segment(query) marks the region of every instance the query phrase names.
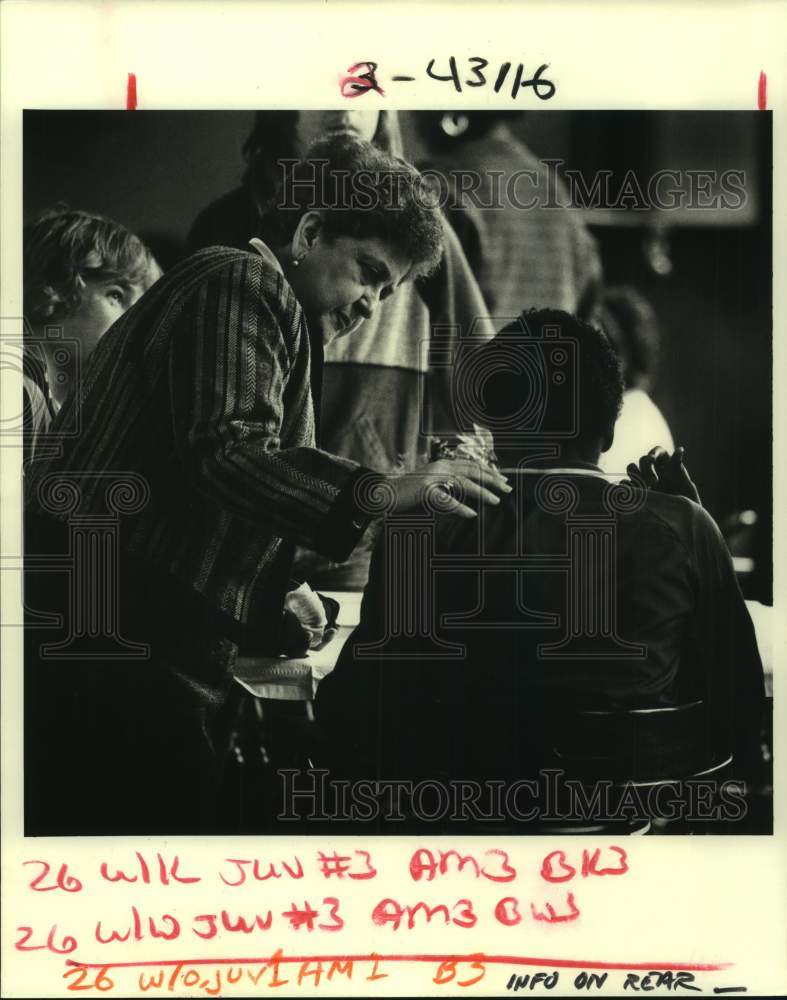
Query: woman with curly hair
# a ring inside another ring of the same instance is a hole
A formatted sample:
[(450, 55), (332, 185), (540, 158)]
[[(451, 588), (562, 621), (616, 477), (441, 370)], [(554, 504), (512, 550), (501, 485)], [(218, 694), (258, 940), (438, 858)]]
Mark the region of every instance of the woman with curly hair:
[[(59, 611), (72, 630), (69, 668), (38, 650), (54, 637), (27, 629), (28, 649), (28, 833), (195, 833), (217, 831), (218, 762), (212, 734), (217, 714), (226, 702), (238, 655), (278, 656), (287, 644), (284, 602), (290, 588), (296, 543), (338, 562), (347, 559), (375, 515), (368, 498), (384, 496), (394, 511), (417, 510), (434, 476), (446, 486), (448, 510), (468, 518), (475, 512), (458, 498), (495, 503), (507, 488), (501, 475), (460, 462), (432, 464), (421, 474), (397, 475), (330, 453), (320, 441), (317, 419), (324, 343), (352, 336), (405, 283), (435, 267), (443, 247), (440, 215), (419, 199), (420, 174), (406, 162), (349, 136), (335, 136), (312, 149), (281, 182), (289, 210), (270, 205), (248, 249), (213, 247), (197, 252), (170, 270), (98, 343), (78, 392), (70, 392), (52, 428), (79, 425), (80, 434), (62, 441), (60, 454), (33, 461), (26, 479), (28, 535), (44, 553), (68, 551), (71, 507), (57, 498), (74, 495), (81, 524), (104, 524), (117, 482), (137, 497), (122, 519), (116, 596), (84, 594), (76, 616), (65, 594), (31, 602), (40, 611)], [(380, 196), (371, 208), (331, 209), (336, 178), (365, 171)], [(383, 192), (391, 173), (400, 178), (401, 209), (389, 211)], [(73, 794), (62, 773), (89, 791), (78, 812), (69, 807)], [(109, 605), (111, 630), (96, 616)], [(52, 767), (50, 746), (58, 746), (58, 769)]]
[[(443, 215), (443, 258), (434, 272), (402, 287), (397, 295), (381, 303), (374, 316), (365, 320), (358, 335), (326, 344), (320, 413), (322, 444), (333, 453), (388, 472), (413, 470), (429, 458), (446, 453), (485, 458), (484, 441), (455, 409), (452, 358), (461, 336), (490, 340), (496, 333), (489, 311), (454, 230)], [(196, 218), (189, 237), (192, 248), (220, 245), (246, 247), (274, 193), (285, 162), (301, 155), (313, 139), (344, 134), (367, 140), (380, 150), (402, 156), (402, 140), (396, 112), (344, 108), (335, 111), (257, 111), (253, 128), (242, 150), (247, 165), (240, 186), (212, 203)], [(325, 589), (362, 589), (367, 580), (372, 538), (371, 532), (345, 564), (338, 565), (301, 550), (300, 573)], [(439, 330), (439, 355), (449, 363), (435, 363), (434, 338)]]

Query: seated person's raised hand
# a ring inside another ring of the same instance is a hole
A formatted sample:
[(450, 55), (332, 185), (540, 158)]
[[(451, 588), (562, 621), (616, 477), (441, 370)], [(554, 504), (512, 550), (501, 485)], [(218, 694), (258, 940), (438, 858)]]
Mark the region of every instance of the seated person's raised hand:
[(672, 455), (662, 448), (657, 446), (639, 459), (639, 464), (628, 464), (627, 471), (633, 483), (645, 489), (651, 489), (677, 496), (682, 496), (696, 503), (701, 504), (699, 493), (684, 463), (684, 448), (678, 447)]

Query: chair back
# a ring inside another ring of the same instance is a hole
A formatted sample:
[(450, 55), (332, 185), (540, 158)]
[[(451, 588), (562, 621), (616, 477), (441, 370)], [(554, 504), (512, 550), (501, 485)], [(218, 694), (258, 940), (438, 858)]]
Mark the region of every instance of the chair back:
[(715, 746), (711, 736), (706, 705), (701, 699), (674, 706), (622, 710), (584, 710), (567, 713), (553, 723), (545, 750), (548, 766), (562, 769), (567, 776), (585, 780), (611, 780), (616, 784), (650, 784), (714, 773), (732, 760), (729, 748)]

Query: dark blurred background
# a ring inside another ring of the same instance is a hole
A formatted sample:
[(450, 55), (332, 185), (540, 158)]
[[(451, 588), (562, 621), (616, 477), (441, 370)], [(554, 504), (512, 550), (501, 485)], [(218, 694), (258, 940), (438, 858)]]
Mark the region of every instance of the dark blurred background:
[[(708, 509), (723, 526), (742, 511), (756, 511), (757, 525), (747, 527), (746, 551), (753, 557), (753, 571), (740, 576), (747, 597), (772, 602), (772, 398), (771, 114), (753, 112), (540, 112), (525, 116), (511, 126), (538, 157), (555, 159), (587, 176), (606, 169), (618, 180), (630, 169), (646, 178), (658, 169), (745, 170), (746, 208), (739, 211), (589, 212), (586, 220), (600, 246), (606, 282), (632, 284), (653, 303), (664, 333), (660, 373), (652, 395), (668, 421), (676, 442), (686, 447), (687, 460)], [(26, 218), (57, 201), (106, 214), (129, 226), (149, 243), (165, 269), (183, 256), (187, 232), (200, 209), (238, 184), (243, 168), (240, 150), (253, 122), (252, 112), (27, 112), (24, 121), (24, 209)], [(400, 113), (407, 157), (417, 162), (429, 156), (413, 111)]]

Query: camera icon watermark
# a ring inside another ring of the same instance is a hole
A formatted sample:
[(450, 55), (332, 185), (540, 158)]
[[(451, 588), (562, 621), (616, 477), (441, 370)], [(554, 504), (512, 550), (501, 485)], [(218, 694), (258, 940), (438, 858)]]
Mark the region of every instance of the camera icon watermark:
[[(430, 340), (422, 345), (428, 370), (432, 376), (447, 375), (450, 388), (448, 412), (437, 417), (446, 426), (434, 425), (435, 413), (424, 405), (421, 414), (421, 432), (427, 434), (451, 436), (459, 428), (484, 427), (493, 433), (497, 446), (533, 445), (545, 440), (554, 441), (575, 439), (579, 431), (578, 345), (575, 338), (564, 335), (559, 325), (544, 325), (536, 335), (528, 328), (526, 316), (476, 318), (466, 336), (455, 326), (436, 327)], [(493, 350), (487, 337), (479, 335), (478, 329), (490, 327), (500, 331), (495, 338)]]
[(57, 410), (51, 398), (54, 392), (62, 396), (67, 389), (79, 393), (82, 373), (82, 346), (77, 339), (64, 336), (63, 328), (56, 325), (45, 327), (43, 337), (33, 337), (30, 327), (22, 317), (2, 317), (0, 321), (0, 369), (3, 403), (0, 413), (0, 447), (46, 448), (47, 454), (58, 454), (63, 441), (78, 436), (81, 430), (80, 411), (78, 407), (70, 407), (64, 411), (55, 430), (50, 426)]

